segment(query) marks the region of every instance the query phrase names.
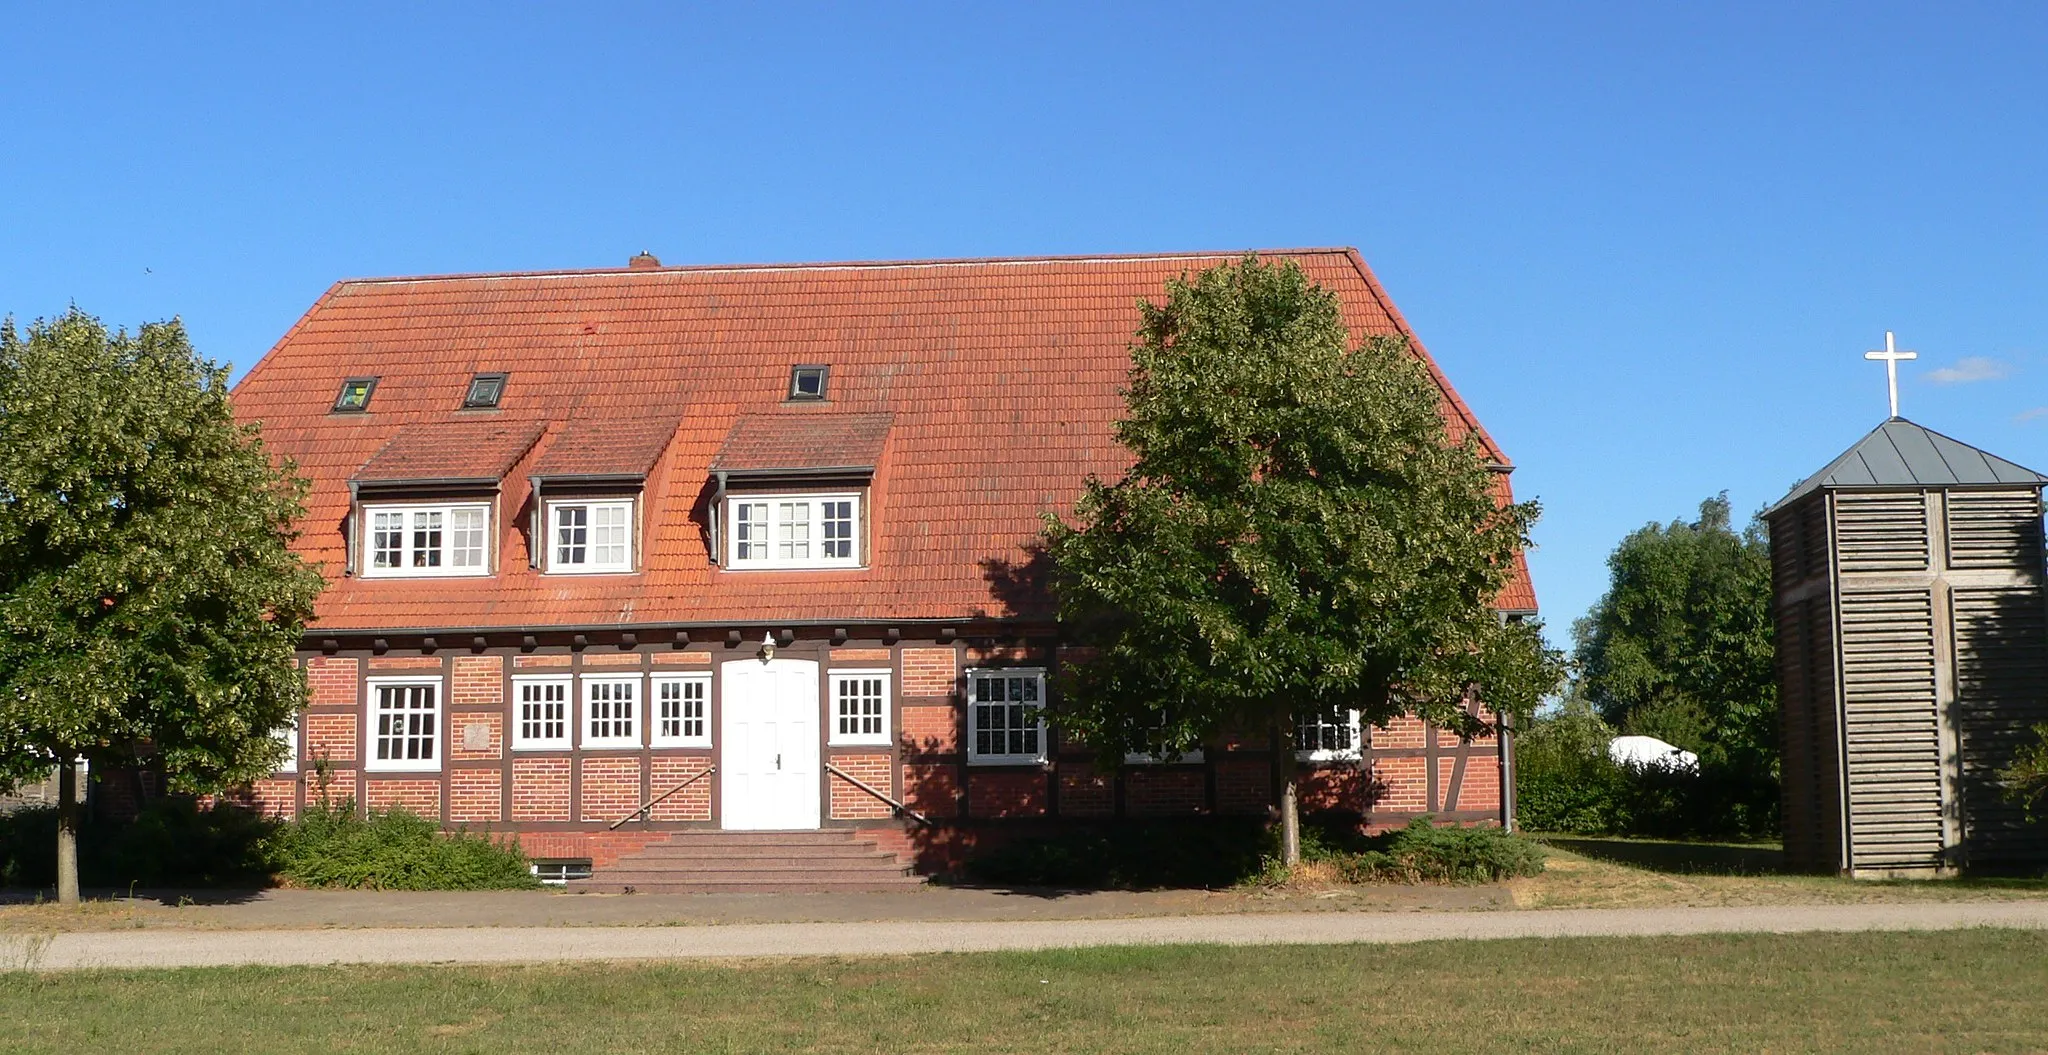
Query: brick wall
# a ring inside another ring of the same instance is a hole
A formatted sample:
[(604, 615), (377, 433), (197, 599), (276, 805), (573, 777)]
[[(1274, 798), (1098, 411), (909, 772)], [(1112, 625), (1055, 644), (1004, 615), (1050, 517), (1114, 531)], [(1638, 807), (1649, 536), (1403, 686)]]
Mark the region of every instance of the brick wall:
[(912, 764), (902, 766), (902, 799), (912, 808), (933, 817), (946, 818), (957, 816), (960, 809), (956, 766), (949, 764)]
[(1059, 811), (1061, 816), (1078, 817), (1106, 817), (1114, 813), (1114, 779), (1110, 775), (1098, 773), (1085, 767), (1062, 765), (1059, 776)]
[(382, 811), (400, 807), (426, 818), (438, 820), (441, 816), (441, 783), (438, 777), (423, 779), (397, 779), (393, 778), (373, 779), (367, 782), (365, 792), (365, 806), (372, 811)]
[(1035, 771), (1023, 772), (975, 772), (970, 775), (969, 804), (970, 815), (979, 818), (997, 818), (1042, 816), (1047, 808), (1045, 774)]
[(1205, 774), (1198, 770), (1138, 767), (1128, 770), (1125, 779), (1125, 799), (1126, 813), (1131, 816), (1187, 815), (1202, 812), (1206, 806)]
[(702, 652), (671, 652), (652, 653), (652, 661), (655, 666), (708, 666), (711, 662), (710, 654)]
[(1429, 810), (1426, 759), (1419, 757), (1404, 758), (1376, 758), (1373, 762), (1373, 775), (1380, 794), (1374, 808), (1380, 811), (1421, 813)]
[(1216, 762), (1216, 782), (1217, 810), (1221, 813), (1242, 815), (1263, 814), (1271, 805), (1271, 765), (1264, 759), (1231, 759), (1226, 757)]
[(522, 850), (532, 859), (590, 859), (596, 868), (608, 867), (623, 856), (640, 851), (648, 845), (669, 838), (668, 832), (634, 831), (621, 830), (614, 832), (525, 832), (516, 834)]
[(830, 650), (830, 659), (835, 664), (890, 664), (894, 658), (891, 650), (887, 648), (835, 648)]
[(450, 714), (451, 738), (450, 757), (456, 760), (498, 759), (502, 756), (504, 715), (501, 710), (487, 711), (457, 711)]
[(948, 696), (954, 692), (957, 681), (956, 653), (950, 648), (904, 648), (902, 652), (902, 696), (909, 698)]
[(581, 762), (579, 820), (586, 822), (609, 823), (632, 812), (641, 804), (641, 759), (637, 756), (597, 756), (583, 758)]
[(906, 705), (901, 708), (901, 737), (907, 754), (948, 754), (960, 751), (960, 712), (955, 706), (916, 706)]
[(249, 790), (246, 801), (247, 805), (266, 815), (289, 819), (297, 815), (297, 791), (300, 781), (294, 777), (279, 777), (257, 780)]
[(444, 662), (437, 656), (423, 655), (421, 656), (390, 656), (372, 657), (369, 661), (369, 668), (373, 673), (382, 672), (400, 672), (429, 673), (441, 671)]
[(638, 653), (628, 652), (620, 652), (602, 653), (588, 652), (583, 655), (582, 664), (585, 668), (594, 667), (616, 668), (620, 667), (637, 668), (643, 665), (641, 657)]
[(512, 759), (513, 821), (551, 822), (570, 820), (570, 763), (567, 757), (523, 757)]
[(301, 759), (301, 768), (308, 768), (315, 760), (324, 759), (330, 762), (355, 762), (358, 757), (357, 735), (360, 727), (360, 716), (353, 710), (345, 712), (310, 712), (303, 717), (306, 738), (305, 757)]
[(333, 706), (354, 707), (358, 700), (359, 661), (353, 658), (331, 657), (312, 657), (306, 664), (311, 706)]
[(503, 657), (495, 655), (470, 655), (455, 657), (449, 693), (451, 705), (457, 708), (469, 706), (501, 706), (505, 703), (503, 678), (504, 670)]
[[(839, 819), (873, 819), (893, 816), (893, 809), (888, 804), (834, 774), (827, 774), (830, 788), (830, 816)], [(832, 755), (832, 763), (855, 778), (885, 793), (893, 793), (891, 777), (892, 760), (889, 754), (871, 754), (849, 755)]]
[(503, 772), (496, 768), (456, 768), (450, 774), (448, 821), (453, 824), (480, 825), (496, 824), (503, 820)]
[[(656, 804), (650, 812), (651, 819), (657, 821), (707, 821), (711, 819), (711, 793), (716, 777), (704, 777)], [(652, 795), (658, 796), (709, 767), (710, 758), (702, 755), (682, 756), (661, 755), (651, 759)]]
[(545, 669), (560, 668), (565, 669), (571, 666), (571, 656), (562, 654), (544, 654), (542, 655), (521, 655), (514, 657), (513, 664), (516, 669)]

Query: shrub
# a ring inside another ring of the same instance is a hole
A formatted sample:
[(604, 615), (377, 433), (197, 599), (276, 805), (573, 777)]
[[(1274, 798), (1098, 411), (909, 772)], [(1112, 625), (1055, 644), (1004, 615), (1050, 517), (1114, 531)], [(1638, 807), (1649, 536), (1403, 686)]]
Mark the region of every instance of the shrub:
[(1257, 873), (1269, 840), (1262, 820), (1255, 818), (1198, 818), (1111, 822), (1067, 829), (1044, 837), (1015, 840), (969, 859), (965, 870), (969, 879), (1012, 886), (1108, 889), (1213, 888), (1233, 885)]
[(1543, 852), (1536, 844), (1497, 827), (1437, 826), (1430, 817), (1421, 817), (1372, 841), (1379, 844), (1356, 854), (1338, 854), (1335, 859), (1340, 875), (1351, 882), (1450, 883), (1485, 883), (1538, 874), (1543, 871)]
[(499, 840), (464, 830), (443, 834), (436, 824), (402, 809), (359, 816), (350, 800), (338, 804), (322, 803), (308, 808), (295, 822), (281, 826), (267, 847), (279, 879), (293, 886), (391, 890), (529, 889), (539, 885), (515, 840)]
[(1768, 838), (1778, 833), (1778, 786), (1775, 780), (1752, 772), (1725, 758), (1705, 758), (1696, 772), (1616, 764), (1605, 752), (1613, 731), (1586, 709), (1568, 708), (1559, 714), (1539, 719), (1515, 742), (1517, 814), (1520, 825), (1529, 830), (1588, 835), (1622, 835), (1675, 839), (1698, 838), (1743, 839)]
[[(121, 824), (87, 823), (80, 831), (79, 866), (82, 885), (101, 887), (205, 887), (266, 885), (271, 872), (263, 847), (277, 823), (221, 801), (202, 809), (193, 798), (177, 797), (152, 801), (134, 820)], [(56, 809), (52, 806), (22, 809), (0, 817), (0, 886), (46, 887), (55, 883)]]

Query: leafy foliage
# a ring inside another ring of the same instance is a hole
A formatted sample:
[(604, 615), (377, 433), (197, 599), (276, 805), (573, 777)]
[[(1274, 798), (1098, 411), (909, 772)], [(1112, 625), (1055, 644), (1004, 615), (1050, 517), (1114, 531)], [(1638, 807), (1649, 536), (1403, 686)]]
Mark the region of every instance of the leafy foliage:
[(1701, 502), (1697, 521), (1647, 525), (1624, 538), (1610, 557), (1611, 586), (1591, 612), (1574, 626), (1578, 679), (1574, 689), (1593, 705), (1603, 720), (1624, 732), (1654, 736), (1700, 755), (1700, 786), (1713, 788), (1722, 808), (1741, 811), (1748, 820), (1741, 826), (1757, 834), (1775, 830), (1779, 746), (1768, 537), (1759, 520), (1740, 533), (1732, 530), (1726, 494)]
[(1754, 839), (1777, 834), (1774, 784), (1759, 788), (1754, 777), (1727, 766), (1704, 766), (1697, 772), (1615, 763), (1605, 749), (1614, 732), (1582, 698), (1571, 697), (1554, 713), (1537, 717), (1516, 739), (1517, 818), (1523, 829), (1585, 835), (1624, 835), (1661, 838)]
[[(81, 877), (84, 884), (119, 889), (135, 887), (216, 887), (267, 885), (272, 871), (263, 847), (277, 823), (247, 810), (220, 802), (202, 809), (191, 797), (176, 796), (154, 801), (133, 820), (121, 825), (94, 825), (83, 829), (79, 850)], [(55, 807), (35, 807), (0, 816), (0, 886), (45, 887), (56, 882), (55, 837), (58, 822)]]
[(0, 781), (39, 777), (56, 759), (87, 758), (101, 771), (141, 761), (160, 769), (174, 788), (213, 790), (269, 773), (283, 749), (271, 734), (303, 706), (305, 685), (293, 662), (294, 649), (322, 580), (287, 549), (305, 486), (270, 460), (252, 428), (237, 425), (229, 412), (225, 368), (197, 359), (177, 321), (110, 334), (99, 321), (74, 309), (58, 319), (34, 323), (24, 337), (10, 321), (0, 326)]
[(2023, 747), (2017, 752), (2011, 765), (1998, 774), (2008, 800), (2023, 805), (2030, 820), (2037, 819), (2039, 809), (2048, 798), (2048, 723), (2034, 725), (2035, 741)]
[(1170, 283), (1166, 304), (1145, 303), (1118, 438), (1135, 458), (1127, 476), (1114, 483), (1089, 480), (1072, 525), (1048, 516), (1044, 537), (1060, 619), (1089, 656), (1068, 666), (1052, 713), (1057, 724), (1112, 759), (1129, 750), (1177, 755), (1227, 730), (1287, 729), (1302, 716), (1354, 709), (1375, 724), (1412, 711), (1454, 730), (1478, 731), (1465, 703), (1473, 686), (1497, 710), (1524, 713), (1557, 684), (1562, 668), (1533, 625), (1501, 624), (1492, 607), (1537, 514), (1535, 503), (1497, 504), (1492, 473), (1474, 439), (1452, 442), (1440, 414), (1441, 393), (1403, 338), (1375, 336), (1352, 348), (1335, 296), (1309, 281), (1294, 264), (1249, 259)]
[(539, 886), (516, 840), (499, 840), (463, 830), (445, 834), (432, 822), (400, 809), (360, 816), (351, 800), (337, 804), (321, 803), (309, 807), (295, 822), (282, 826), (267, 846), (279, 879), (293, 886), (393, 890), (451, 890), (524, 889)]
[(1536, 844), (1497, 827), (1438, 826), (1428, 817), (1417, 817), (1405, 827), (1387, 833), (1359, 852), (1331, 854), (1341, 876), (1351, 882), (1439, 883), (1444, 884), (1487, 883), (1542, 873), (1544, 853)]

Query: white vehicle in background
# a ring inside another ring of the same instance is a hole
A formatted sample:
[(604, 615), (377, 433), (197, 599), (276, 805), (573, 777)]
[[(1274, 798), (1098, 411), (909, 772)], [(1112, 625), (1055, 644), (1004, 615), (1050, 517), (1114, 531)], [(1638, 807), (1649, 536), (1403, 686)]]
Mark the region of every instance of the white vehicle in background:
[(1655, 737), (1640, 735), (1626, 735), (1613, 738), (1608, 745), (1609, 758), (1619, 765), (1641, 768), (1658, 768), (1681, 772), (1696, 773), (1698, 769), (1698, 756)]

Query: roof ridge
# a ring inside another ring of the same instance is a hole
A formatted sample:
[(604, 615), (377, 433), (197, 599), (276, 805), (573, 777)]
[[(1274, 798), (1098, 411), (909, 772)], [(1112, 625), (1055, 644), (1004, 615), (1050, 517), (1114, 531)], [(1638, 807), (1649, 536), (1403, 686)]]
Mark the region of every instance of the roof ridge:
[(1047, 255), (764, 263), (693, 264), (636, 268), (625, 265), (600, 268), (430, 274), (423, 275), (369, 276), (341, 279), (333, 286), (368, 285), (519, 278), (573, 278), (617, 275), (644, 276), (733, 272), (859, 270), (882, 270), (912, 268), (1023, 265), (1047, 263), (1098, 263), (1239, 258), (1248, 255), (1301, 256), (1357, 253), (1351, 246), (1252, 248), (1205, 251)]

